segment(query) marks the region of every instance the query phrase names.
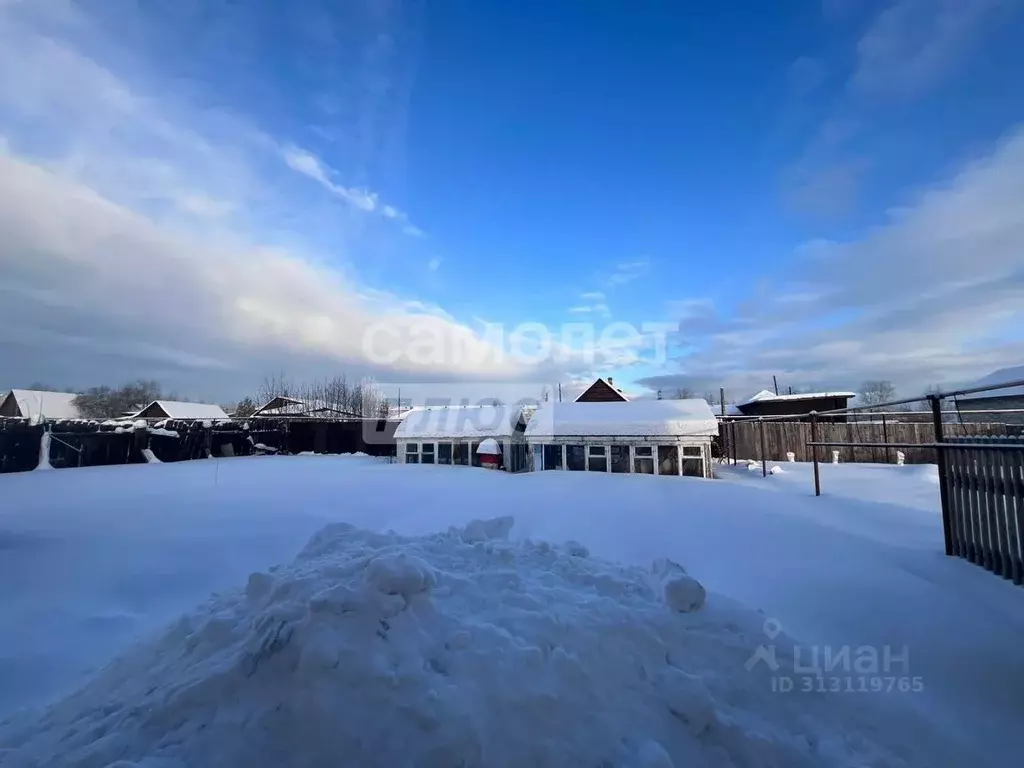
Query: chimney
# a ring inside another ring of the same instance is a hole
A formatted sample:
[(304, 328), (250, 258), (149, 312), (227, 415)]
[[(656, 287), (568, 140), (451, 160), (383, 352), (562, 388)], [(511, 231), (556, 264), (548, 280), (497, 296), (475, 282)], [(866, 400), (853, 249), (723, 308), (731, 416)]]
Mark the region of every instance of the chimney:
[(610, 386), (614, 386), (613, 382), (613, 378), (609, 376), (607, 379), (607, 381)]

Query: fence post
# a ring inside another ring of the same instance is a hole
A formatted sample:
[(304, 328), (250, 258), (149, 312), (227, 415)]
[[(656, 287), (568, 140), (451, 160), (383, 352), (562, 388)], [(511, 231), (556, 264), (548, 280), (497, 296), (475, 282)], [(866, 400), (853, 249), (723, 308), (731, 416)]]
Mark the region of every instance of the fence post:
[[(818, 455), (818, 445), (811, 445), (815, 488), (815, 497), (820, 496), (820, 481)], [(818, 443), (818, 423), (817, 421), (818, 415), (816, 411), (810, 412), (811, 426), (811, 435), (812, 443)]]
[(760, 448), (762, 464), (762, 471), (763, 477), (767, 477), (766, 461), (765, 435), (764, 432), (764, 422), (763, 417), (759, 417), (758, 421), (759, 425), (760, 441)]
[(943, 443), (943, 427), (940, 398), (934, 394), (928, 396), (932, 411), (935, 441), (939, 476), (940, 497), (944, 537), (945, 553), (948, 557), (953, 555), (951, 522), (951, 513), (947, 477), (947, 458)]
[(883, 411), (882, 418), (883, 444), (885, 442), (885, 459), (886, 463), (891, 463), (891, 456), (890, 449), (888, 445), (888, 439), (887, 422), (885, 413)]
[(735, 465), (737, 461), (737, 451), (736, 428), (736, 422), (734, 419), (731, 423), (731, 438), (732, 464)]

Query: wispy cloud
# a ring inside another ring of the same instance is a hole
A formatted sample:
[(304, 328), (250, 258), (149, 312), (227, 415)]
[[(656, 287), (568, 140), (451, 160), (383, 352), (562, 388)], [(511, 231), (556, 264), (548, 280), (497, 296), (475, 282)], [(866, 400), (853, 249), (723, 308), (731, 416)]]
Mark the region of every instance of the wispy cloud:
[(434, 256), (428, 262), (427, 266), (428, 270), (432, 272), (436, 272), (440, 267), (443, 260), (439, 257)]
[(1024, 359), (1024, 160), (1024, 125), (1012, 131), (986, 155), (968, 163), (947, 181), (921, 190), (887, 213), (885, 223), (850, 241), (818, 241), (798, 250), (794, 263), (742, 303), (738, 315), (723, 317), (701, 312), (701, 304), (682, 307), (688, 317), (699, 320), (699, 335), (684, 335), (683, 341), (697, 344), (680, 360), (680, 366), (705, 378), (707, 384), (756, 389), (781, 372), (790, 384), (854, 387), (866, 378), (892, 378), (906, 395), (921, 391), (928, 383), (970, 380)]
[[(359, 229), (326, 236), (343, 245), (324, 253), (308, 203), (274, 191), (288, 181), (279, 160), (362, 213), (372, 213), (412, 228), (403, 214), (370, 191), (342, 186), (325, 162), (296, 146), (281, 145), (252, 124), (190, 109), (184, 100), (166, 98), (158, 82), (153, 94), (91, 58), (69, 40), (37, 31), (20, 9), (17, 19), (0, 3), (0, 113), (4, 114), (6, 142), (0, 156), (0, 295), (0, 327), (19, 327), (21, 334), (1, 338), (5, 357), (16, 348), (25, 360), (26, 339), (42, 345), (37, 354), (53, 358), (53, 349), (111, 352), (182, 369), (248, 367), (255, 360), (275, 360), (275, 365), (341, 361), (367, 371), (502, 377), (522, 373), (491, 342), (438, 307), (362, 283), (346, 265), (349, 245), (358, 242)], [(432, 360), (415, 360), (403, 353), (414, 338), (431, 338), (441, 353)], [(400, 354), (385, 363), (366, 346), (373, 335)], [(24, 66), (32, 77), (12, 75)], [(331, 227), (347, 226), (332, 215)], [(60, 357), (70, 369), (74, 355)]]
[(865, 32), (857, 45), (857, 66), (850, 83), (857, 89), (874, 93), (903, 95), (914, 94), (935, 84), (945, 75), (954, 71), (960, 58), (977, 43), (983, 32), (997, 18), (999, 10), (1013, 5), (1012, 0), (897, 0), (878, 15)]
[(631, 282), (639, 278), (646, 272), (649, 267), (649, 260), (645, 258), (630, 261), (626, 261), (616, 264), (609, 274), (606, 276), (605, 280), (609, 287), (613, 287), (623, 285)]
[(604, 293), (599, 291), (588, 291), (580, 294), (580, 299), (584, 301), (599, 302), (603, 302), (606, 297)]
[(609, 317), (611, 313), (607, 304), (603, 303), (595, 303), (597, 304), (581, 305), (574, 306), (569, 309), (570, 314), (592, 315), (596, 315), (604, 317)]

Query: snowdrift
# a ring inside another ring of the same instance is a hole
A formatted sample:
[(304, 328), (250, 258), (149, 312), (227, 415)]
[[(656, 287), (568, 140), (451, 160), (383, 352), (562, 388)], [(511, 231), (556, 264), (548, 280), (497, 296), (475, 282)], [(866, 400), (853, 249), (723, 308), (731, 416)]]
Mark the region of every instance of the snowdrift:
[(111, 663), (77, 692), (43, 711), (0, 724), (0, 761), (6, 766), (439, 766), (712, 766), (899, 765), (857, 736), (856, 719), (844, 716), (841, 701), (805, 695), (793, 700), (772, 693), (764, 671), (744, 667), (761, 641), (761, 616), (735, 606), (706, 604), (704, 589), (674, 562), (659, 559), (648, 569), (593, 560), (583, 545), (507, 540), (513, 519), (504, 517), (417, 538), (370, 532), (335, 523), (318, 532), (290, 566), (251, 575), (245, 588), (211, 598), (201, 609)]

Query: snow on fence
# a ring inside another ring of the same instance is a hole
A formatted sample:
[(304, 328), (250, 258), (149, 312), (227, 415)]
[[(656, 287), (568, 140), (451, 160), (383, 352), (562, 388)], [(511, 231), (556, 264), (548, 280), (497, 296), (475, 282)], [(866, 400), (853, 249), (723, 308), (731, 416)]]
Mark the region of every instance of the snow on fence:
[(360, 451), (371, 455), (386, 456), (394, 454), (394, 422), (361, 421), (353, 422), (303, 420), (299, 422), (279, 419), (253, 419), (221, 422), (172, 420), (150, 422), (145, 430), (131, 421), (101, 422), (82, 420), (57, 421), (34, 425), (29, 420), (0, 418), (0, 473), (31, 471), (39, 465), (41, 440), (45, 431), (51, 436), (48, 454), (51, 465), (55, 468), (147, 463), (146, 450), (163, 463), (210, 457), (244, 456), (266, 452), (255, 447), (261, 445), (286, 453), (352, 453)]
[(1024, 449), (1020, 448), (1020, 437), (947, 437), (949, 445), (942, 450), (945, 455), (946, 502), (949, 508), (948, 523), (952, 553), (1019, 584), (1024, 583)]

